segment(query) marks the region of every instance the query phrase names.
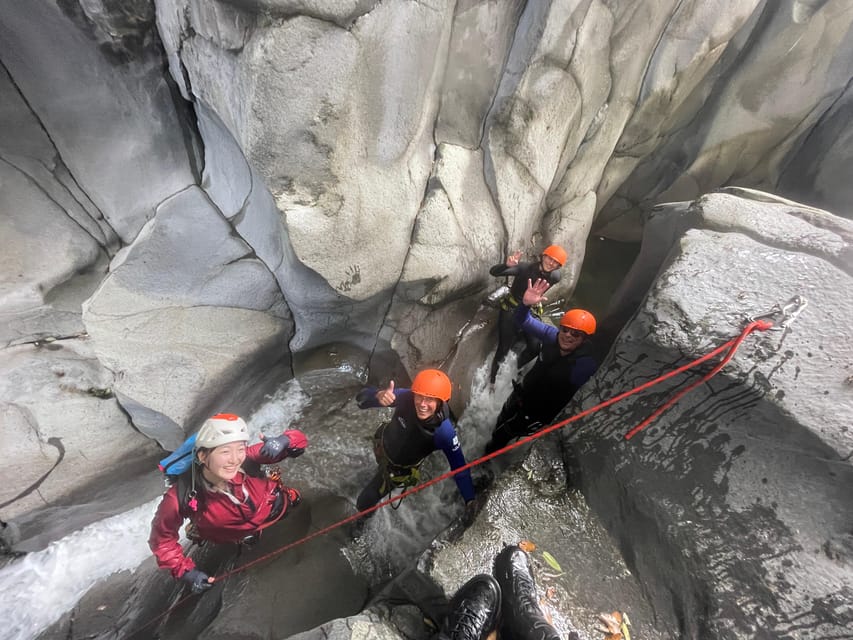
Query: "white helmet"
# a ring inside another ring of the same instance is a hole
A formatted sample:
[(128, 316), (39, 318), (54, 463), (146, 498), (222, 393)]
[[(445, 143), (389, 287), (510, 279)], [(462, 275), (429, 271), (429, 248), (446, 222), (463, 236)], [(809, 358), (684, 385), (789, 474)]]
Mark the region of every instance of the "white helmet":
[(204, 422), (196, 437), (195, 449), (203, 448), (210, 449), (221, 445), (239, 441), (249, 441), (248, 427), (245, 421), (235, 414), (216, 414)]

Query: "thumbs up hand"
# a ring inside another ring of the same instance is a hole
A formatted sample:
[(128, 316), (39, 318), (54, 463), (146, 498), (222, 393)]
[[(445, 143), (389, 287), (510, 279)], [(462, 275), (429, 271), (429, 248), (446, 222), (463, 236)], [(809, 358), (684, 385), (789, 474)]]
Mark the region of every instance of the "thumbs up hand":
[(376, 396), (378, 403), (384, 407), (390, 406), (395, 402), (396, 398), (394, 391), (394, 381), (391, 379), (389, 386), (385, 389), (378, 391)]

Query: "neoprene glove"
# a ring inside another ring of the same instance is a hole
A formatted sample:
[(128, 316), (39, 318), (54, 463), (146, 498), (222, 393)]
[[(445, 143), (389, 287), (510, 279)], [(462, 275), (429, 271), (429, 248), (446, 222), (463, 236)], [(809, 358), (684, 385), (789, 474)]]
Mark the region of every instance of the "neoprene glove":
[(190, 585), (193, 593), (200, 593), (208, 589), (212, 588), (213, 584), (209, 582), (209, 576), (203, 572), (195, 568), (183, 574), (180, 579)]
[(288, 457), (296, 457), (302, 454), (307, 444), (307, 439), (301, 431), (297, 430), (287, 430), (281, 436), (271, 437), (266, 437), (263, 445), (259, 452), (262, 456), (273, 459), (280, 458), (283, 451), (287, 452)]

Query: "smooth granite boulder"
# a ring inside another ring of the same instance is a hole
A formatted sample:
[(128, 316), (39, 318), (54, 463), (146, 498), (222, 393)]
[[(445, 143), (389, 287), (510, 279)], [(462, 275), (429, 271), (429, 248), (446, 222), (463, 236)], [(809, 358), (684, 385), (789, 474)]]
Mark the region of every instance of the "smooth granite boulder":
[[(113, 393), (114, 377), (95, 357), (90, 339), (78, 338), (7, 347), (0, 362), (0, 420), (3, 426), (3, 436), (0, 440), (0, 454), (8, 461), (7, 470), (14, 482), (4, 482), (0, 497), (0, 507), (6, 520), (27, 512), (43, 509), (62, 501), (70, 490), (137, 467), (139, 462), (156, 456), (157, 446), (135, 429)], [(53, 523), (41, 522), (39, 529), (53, 529)]]
[(134, 244), (114, 259), (111, 273), (84, 307), (83, 318), (98, 357), (116, 376), (114, 391), (133, 418), (138, 428), (171, 451), (212, 411), (222, 410), (235, 400), (238, 384), (286, 355), (286, 339), (293, 325), (275, 278), (199, 188), (193, 187), (165, 202)]
[(750, 334), (720, 374), (690, 392), (629, 441), (623, 437), (675, 393), (710, 370), (714, 361), (581, 421), (564, 438), (581, 475), (584, 494), (618, 542), (631, 570), (646, 585), (655, 607), (674, 611), (683, 637), (712, 638), (771, 637), (832, 637), (853, 625), (853, 555), (851, 548), (853, 405), (850, 400), (853, 365), (851, 222), (761, 193), (735, 190), (737, 194), (712, 194), (690, 203), (660, 206), (651, 214), (648, 254), (640, 259), (625, 291), (635, 310), (595, 378), (584, 388), (582, 406), (586, 408), (698, 358), (739, 334), (750, 316), (761, 315), (799, 295), (806, 304), (784, 329), (782, 316), (773, 317), (779, 330)]

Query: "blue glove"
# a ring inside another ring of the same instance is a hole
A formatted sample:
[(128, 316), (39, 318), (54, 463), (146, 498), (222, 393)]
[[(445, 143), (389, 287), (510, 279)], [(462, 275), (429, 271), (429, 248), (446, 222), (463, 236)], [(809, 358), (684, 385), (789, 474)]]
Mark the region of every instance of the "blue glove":
[(200, 570), (194, 568), (183, 574), (180, 579), (190, 585), (193, 593), (200, 593), (213, 587), (213, 584), (209, 580), (209, 576)]
[(308, 444), (307, 438), (303, 432), (296, 429), (286, 430), (282, 435), (275, 437), (264, 437), (264, 444), (259, 452), (263, 456), (276, 460), (282, 459), (282, 452), (286, 451), (287, 457), (297, 457), (303, 453)]
[(275, 459), (279, 458), (282, 452), (290, 446), (290, 439), (287, 435), (283, 434), (276, 437), (265, 436), (264, 443), (260, 451), (260, 455), (268, 458)]

